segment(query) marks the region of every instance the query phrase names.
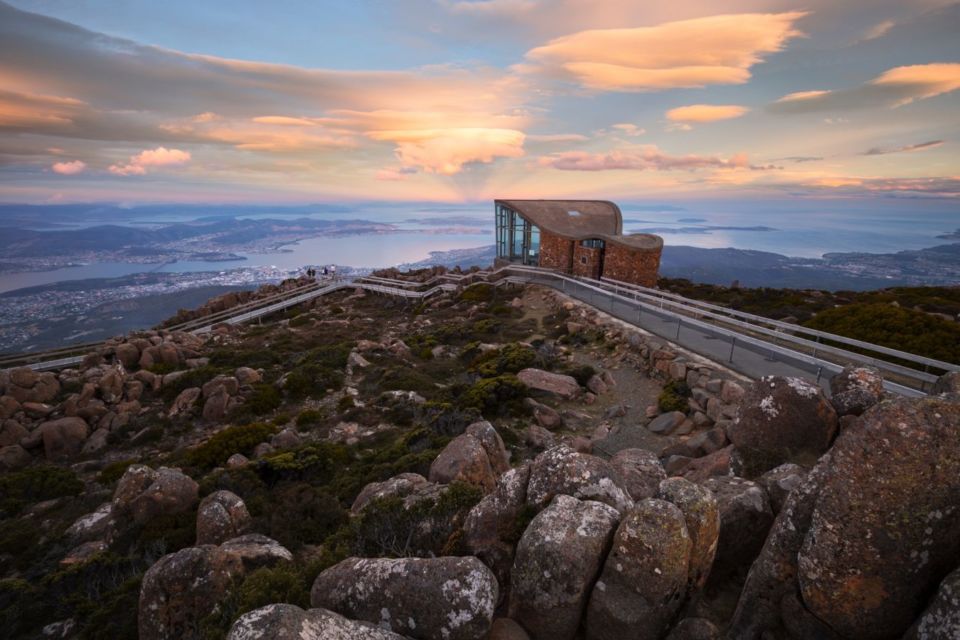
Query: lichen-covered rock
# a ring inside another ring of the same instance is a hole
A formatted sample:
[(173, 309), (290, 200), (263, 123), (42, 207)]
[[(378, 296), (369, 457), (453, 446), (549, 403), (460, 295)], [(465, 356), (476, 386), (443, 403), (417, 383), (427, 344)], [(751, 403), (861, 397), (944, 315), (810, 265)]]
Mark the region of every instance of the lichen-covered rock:
[(550, 505), (533, 519), (518, 544), (511, 577), (512, 587), (509, 602), (509, 616), (521, 624), (534, 640), (573, 640), (595, 581), (600, 572), (614, 531), (619, 521), (619, 513), (610, 506), (590, 500), (582, 501), (563, 494), (556, 496)]
[(524, 398), (524, 406), (528, 407), (539, 426), (551, 430), (556, 429), (562, 426), (562, 419), (559, 413), (554, 409), (531, 398)]
[(197, 387), (185, 389), (181, 392), (177, 396), (173, 402), (169, 411), (169, 416), (174, 417), (189, 412), (194, 406), (201, 395), (201, 389)]
[(636, 501), (655, 496), (661, 481), (667, 478), (666, 473), (657, 456), (651, 452), (644, 449), (632, 448), (619, 451), (609, 460), (611, 465), (622, 481), (631, 498)]
[(235, 621), (226, 640), (404, 640), (402, 636), (366, 623), (350, 620), (333, 612), (318, 608), (305, 610), (290, 604), (279, 603), (265, 606), (246, 613)]
[(712, 492), (716, 499), (720, 515), (721, 524), (716, 556), (712, 571), (711, 580), (725, 578), (738, 571), (747, 569), (760, 552), (774, 519), (766, 494), (757, 483), (739, 477), (713, 477), (704, 482), (703, 486)]
[(736, 417), (728, 429), (728, 436), (742, 458), (746, 476), (756, 476), (785, 462), (795, 461), (798, 456), (817, 457), (828, 449), (838, 429), (838, 420), (836, 412), (820, 388), (800, 378), (769, 376), (760, 379), (750, 387), (740, 402)]
[(669, 478), (660, 483), (656, 497), (676, 505), (683, 514), (691, 543), (688, 592), (692, 594), (704, 586), (712, 569), (718, 546), (721, 522), (718, 504), (712, 492), (705, 488), (682, 478)]
[(655, 418), (647, 425), (647, 429), (652, 433), (660, 435), (669, 435), (673, 434), (686, 418), (685, 413), (678, 411), (671, 411), (660, 415)]
[(526, 490), (530, 472), (530, 464), (526, 463), (519, 467), (509, 470), (498, 479), (495, 490), (486, 496), (470, 510), (465, 520), (463, 530), (463, 539), (467, 549), (492, 569), (503, 589), (507, 586), (516, 543), (524, 531), (518, 529), (527, 523), (521, 521), (526, 501)]
[(732, 475), (735, 461), (735, 452), (733, 444), (712, 453), (692, 460), (680, 466), (677, 470), (667, 469), (669, 475), (677, 475), (696, 483), (702, 483), (711, 477)]
[(256, 370), (249, 367), (238, 367), (235, 372), (234, 375), (240, 386), (248, 386), (262, 381), (262, 375)]
[(224, 386), (218, 386), (206, 399), (203, 406), (202, 415), (205, 420), (211, 422), (218, 422), (224, 419), (230, 406), (230, 401), (231, 397)]
[(860, 415), (866, 410), (880, 401), (884, 394), (883, 379), (877, 368), (861, 365), (849, 365), (830, 380), (831, 394), (831, 401), (839, 416), (850, 415)]
[(325, 570), (316, 578), (311, 591), (311, 606), (332, 610), (353, 619), (371, 622), (396, 633), (424, 640), (480, 640), (489, 632), (498, 596), (498, 587), (495, 577), (483, 563), (472, 557), (386, 559), (349, 558)]
[(465, 433), (456, 437), (444, 448), (431, 465), (429, 473), (429, 481), (443, 484), (449, 484), (455, 482), (463, 482), (481, 488), (486, 493), (492, 491), (497, 481), (487, 453), (479, 439), (470, 434)]
[(918, 399), (905, 398), (884, 402), (868, 411), (852, 426), (845, 431), (831, 450), (832, 463), (824, 479), (798, 559), (800, 592), (807, 609), (843, 636), (868, 639), (894, 637), (904, 632), (923, 608), (926, 599), (943, 575), (955, 568), (960, 550), (960, 506), (956, 500), (960, 490), (960, 403), (941, 396)]
[(930, 601), (925, 610), (910, 629), (904, 636), (904, 640), (954, 640), (960, 637), (960, 569), (957, 569), (944, 578), (934, 596)]
[(293, 557), (290, 551), (275, 540), (261, 534), (246, 534), (226, 541), (219, 546), (221, 550), (239, 559), (248, 572), (258, 568), (274, 566), (280, 563), (292, 561)]
[(121, 363), (126, 369), (131, 369), (136, 367), (140, 358), (140, 351), (137, 346), (129, 342), (125, 342), (116, 346), (114, 351), (117, 361)]
[(251, 517), (243, 500), (231, 491), (219, 490), (205, 497), (201, 502), (197, 512), (196, 529), (197, 544), (219, 544), (246, 533), (252, 523)]
[(183, 512), (192, 508), (198, 500), (198, 485), (194, 480), (177, 469), (164, 467), (154, 470), (143, 465), (130, 465), (121, 478), (115, 491), (113, 500), (114, 514), (121, 517), (128, 517), (138, 524), (145, 524), (158, 515), (169, 515)]
[(465, 433), (477, 437), (487, 454), (492, 469), (495, 475), (498, 476), (510, 469), (509, 456), (503, 441), (499, 434), (489, 421), (479, 421), (468, 426)]
[(830, 463), (830, 453), (824, 456), (805, 478), (801, 484), (789, 493), (783, 506), (776, 518), (759, 556), (752, 565), (741, 593), (728, 633), (729, 637), (745, 640), (759, 640), (766, 633), (781, 627), (781, 601), (796, 590), (797, 556), (810, 521), (823, 478)]
[(953, 371), (944, 374), (937, 379), (932, 388), (931, 393), (933, 394), (956, 393), (960, 393), (960, 371)]
[(697, 618), (685, 618), (677, 623), (666, 638), (666, 640), (719, 640), (720, 636), (720, 631), (712, 622), (704, 618)]
[(355, 498), (351, 508), (351, 513), (358, 514), (372, 501), (392, 496), (403, 497), (426, 485), (430, 484), (427, 479), (417, 473), (403, 473), (381, 482), (368, 483)]
[(191, 640), (204, 638), (200, 628), (200, 621), (218, 609), (234, 578), (242, 574), (244, 570), (241, 560), (215, 546), (190, 547), (163, 557), (147, 570), (142, 583), (139, 602), (138, 618), (139, 640)]
[(586, 615), (586, 637), (590, 640), (617, 640), (623, 638), (642, 640), (658, 640), (683, 602), (687, 591), (691, 544), (683, 513), (674, 505), (663, 500), (643, 499), (624, 515), (614, 536), (611, 549), (591, 595)]
[(569, 400), (578, 396), (581, 390), (579, 385), (573, 377), (566, 375), (548, 372), (540, 369), (532, 368), (522, 369), (517, 375), (517, 378), (530, 389)]
[(539, 425), (530, 425), (524, 432), (524, 442), (535, 451), (543, 451), (556, 445), (556, 439), (554, 435), (545, 428)]
[(622, 481), (609, 462), (595, 456), (577, 452), (565, 445), (558, 445), (542, 453), (533, 461), (527, 491), (527, 502), (538, 509), (544, 508), (557, 495), (566, 495), (585, 500), (595, 500), (609, 505), (622, 512), (632, 506), (633, 502)]
[(42, 423), (38, 428), (42, 438), (46, 458), (51, 461), (65, 461), (73, 459), (79, 455), (89, 434), (89, 427), (83, 419), (78, 417), (67, 417)]
[(23, 447), (17, 444), (0, 447), (0, 471), (14, 471), (19, 470), (27, 466), (32, 460), (32, 456)]
[(778, 514), (784, 504), (789, 493), (803, 482), (807, 474), (807, 470), (800, 466), (792, 463), (785, 463), (765, 473), (756, 480), (763, 487), (767, 494), (774, 514)]

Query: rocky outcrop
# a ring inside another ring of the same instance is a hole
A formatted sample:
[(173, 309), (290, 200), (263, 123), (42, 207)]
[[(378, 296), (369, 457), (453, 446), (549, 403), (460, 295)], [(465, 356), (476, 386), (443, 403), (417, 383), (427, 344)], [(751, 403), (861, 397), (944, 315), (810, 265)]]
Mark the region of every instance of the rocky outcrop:
[(674, 505), (663, 500), (643, 499), (624, 515), (614, 536), (611, 549), (589, 601), (586, 619), (586, 637), (590, 640), (617, 640), (623, 638), (634, 638), (638, 640), (658, 640), (661, 636), (681, 605), (687, 590), (691, 545), (683, 513)]
[(612, 535), (619, 521), (619, 513), (610, 506), (590, 500), (582, 501), (566, 495), (557, 495), (548, 507), (539, 513), (530, 523), (519, 542), (511, 575), (512, 587), (509, 602), (509, 617), (520, 623), (534, 640), (572, 640), (576, 633), (592, 590), (609, 548)]
[(924, 600), (942, 576), (955, 567), (960, 549), (960, 510), (956, 498), (960, 489), (960, 403), (934, 398), (915, 400), (903, 398), (880, 405), (864, 414), (856, 424), (844, 432), (831, 451), (832, 462), (826, 472), (799, 556), (798, 582), (805, 607), (843, 636), (868, 639), (890, 637), (906, 630), (925, 604)]
[(573, 377), (566, 375), (553, 373), (534, 368), (522, 369), (517, 375), (517, 378), (530, 389), (534, 391), (568, 400), (576, 398), (581, 392), (580, 386)]
[(246, 534), (228, 540), (219, 546), (221, 550), (240, 560), (246, 571), (252, 571), (259, 568), (273, 566), (285, 562), (290, 562), (293, 558), (292, 554), (277, 541), (261, 534)]
[(158, 515), (169, 515), (183, 512), (192, 508), (198, 500), (198, 485), (194, 480), (177, 469), (164, 467), (154, 470), (143, 465), (132, 465), (126, 471), (119, 482), (113, 498), (113, 511), (117, 517), (128, 517), (137, 524), (145, 524)]
[(884, 394), (883, 380), (878, 369), (866, 366), (851, 366), (846, 367), (830, 380), (831, 394), (831, 402), (839, 416), (852, 415), (860, 415), (869, 408), (879, 402)]
[(713, 578), (719, 579), (728, 577), (735, 572), (748, 569), (761, 550), (773, 523), (774, 517), (766, 494), (757, 483), (739, 477), (711, 477), (702, 484), (716, 497), (721, 522), (715, 562), (711, 571)]
[(372, 501), (393, 496), (404, 497), (425, 486), (430, 484), (427, 479), (417, 473), (403, 473), (381, 482), (375, 482), (367, 484), (356, 497), (350, 511), (355, 514), (359, 513)]
[(519, 467), (509, 470), (498, 479), (495, 490), (484, 498), (472, 508), (464, 522), (463, 533), (464, 542), (468, 550), (483, 561), (495, 574), (500, 584), (504, 589), (509, 583), (511, 566), (513, 562), (516, 542), (524, 532), (517, 529), (526, 524), (521, 519), (526, 503), (526, 493), (530, 472), (530, 464), (526, 463)]
[(139, 604), (138, 626), (140, 640), (167, 640), (174, 638), (181, 640), (190, 640), (203, 638), (198, 621), (218, 610), (234, 578), (242, 575), (244, 569), (240, 558), (223, 551), (217, 546), (208, 545), (198, 547), (190, 547), (163, 557), (147, 570), (142, 583)]
[(960, 569), (956, 569), (944, 579), (925, 610), (916, 621), (909, 631), (904, 636), (904, 640), (948, 640), (960, 638)]
[(690, 555), (688, 595), (693, 594), (704, 586), (710, 574), (715, 558), (718, 546), (721, 523), (719, 508), (716, 499), (711, 491), (682, 478), (669, 478), (660, 483), (656, 497), (676, 505), (683, 515), (691, 543)]
[(768, 496), (772, 510), (776, 514), (780, 512), (790, 492), (801, 484), (807, 475), (807, 470), (800, 466), (792, 463), (786, 463), (763, 474), (757, 481), (764, 489)]
[(527, 492), (527, 502), (538, 509), (545, 507), (556, 495), (567, 495), (586, 500), (595, 500), (609, 505), (622, 512), (632, 506), (633, 502), (622, 481), (609, 462), (595, 456), (577, 452), (565, 445), (559, 445), (540, 454), (532, 463)]
[(246, 533), (252, 523), (251, 517), (243, 500), (231, 491), (219, 490), (205, 497), (201, 502), (197, 512), (196, 529), (196, 535), (197, 545), (212, 544), (219, 544)]
[(631, 498), (636, 501), (655, 496), (662, 480), (666, 479), (667, 475), (656, 455), (647, 450), (633, 448), (619, 451), (610, 460), (610, 464), (623, 483)]
[(323, 571), (316, 579), (311, 590), (311, 606), (332, 610), (353, 619), (367, 621), (399, 634), (424, 640), (480, 640), (489, 632), (498, 596), (498, 585), (491, 571), (476, 558), (468, 557), (382, 559), (349, 558)]
[(246, 613), (235, 621), (226, 640), (404, 640), (401, 636), (368, 623), (354, 621), (327, 610), (317, 608), (304, 610), (294, 605), (280, 603), (265, 606)]
[(798, 456), (806, 455), (814, 458), (827, 451), (839, 427), (836, 412), (819, 387), (799, 378), (771, 376), (762, 378), (749, 388), (741, 401), (736, 418), (728, 429), (728, 436), (741, 456), (746, 476), (753, 477), (786, 462), (794, 462)]
[(46, 458), (51, 461), (61, 462), (71, 460), (79, 455), (89, 434), (89, 427), (85, 421), (78, 417), (68, 417), (42, 423), (38, 428), (43, 444)]
[(486, 493), (492, 491), (496, 482), (496, 476), (486, 451), (479, 439), (470, 434), (464, 433), (453, 440), (445, 447), (431, 465), (429, 475), (429, 481), (448, 485), (454, 482), (461, 482), (481, 488)]

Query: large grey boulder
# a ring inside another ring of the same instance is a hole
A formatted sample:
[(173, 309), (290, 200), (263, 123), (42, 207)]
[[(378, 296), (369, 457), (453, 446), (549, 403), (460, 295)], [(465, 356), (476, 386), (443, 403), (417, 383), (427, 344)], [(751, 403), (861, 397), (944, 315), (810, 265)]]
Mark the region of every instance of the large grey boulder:
[(737, 416), (727, 429), (729, 438), (736, 448), (743, 462), (745, 476), (753, 477), (786, 462), (807, 461), (811, 463), (829, 448), (838, 430), (838, 420), (836, 412), (819, 387), (801, 378), (769, 376), (760, 379), (749, 388), (739, 404)]
[(683, 602), (687, 591), (691, 544), (683, 513), (674, 505), (663, 500), (643, 499), (624, 515), (614, 536), (611, 549), (589, 601), (586, 620), (586, 636), (588, 640), (618, 640), (625, 637), (640, 640), (659, 640)]
[(201, 502), (197, 512), (196, 529), (197, 544), (219, 544), (246, 533), (252, 523), (252, 519), (243, 500), (231, 491), (219, 490), (205, 497)]
[(631, 448), (619, 451), (611, 457), (610, 463), (614, 470), (621, 479), (631, 498), (636, 501), (655, 496), (662, 480), (666, 479), (667, 475), (658, 457), (647, 449)]
[(539, 510), (551, 502), (556, 495), (566, 495), (585, 500), (595, 500), (609, 505), (622, 512), (632, 506), (633, 502), (621, 479), (609, 462), (595, 456), (577, 452), (565, 445), (558, 445), (540, 454), (532, 463), (527, 492), (527, 502)]
[(513, 562), (515, 546), (523, 532), (517, 528), (522, 526), (521, 518), (526, 504), (526, 492), (530, 471), (530, 463), (525, 463), (519, 467), (509, 470), (498, 479), (496, 489), (484, 498), (471, 509), (465, 520), (463, 530), (463, 539), (467, 549), (493, 570), (502, 588), (506, 588), (510, 578), (510, 569)]
[(195, 505), (198, 499), (198, 484), (191, 478), (175, 468), (161, 467), (155, 470), (143, 465), (130, 465), (118, 483), (113, 500), (113, 511), (116, 516), (129, 518), (137, 524), (145, 524), (159, 515), (170, 515), (187, 511)]
[(496, 475), (491, 465), (487, 453), (480, 440), (473, 435), (465, 433), (456, 437), (444, 448), (431, 465), (429, 473), (429, 481), (441, 484), (449, 484), (455, 482), (461, 482), (475, 486), (487, 493), (493, 490), (496, 482)]
[(581, 390), (579, 385), (573, 377), (566, 375), (553, 373), (534, 368), (522, 369), (517, 375), (517, 378), (530, 389), (536, 391), (569, 400), (578, 396)]
[(660, 483), (656, 497), (676, 505), (683, 514), (691, 541), (690, 562), (688, 574), (689, 582), (688, 593), (693, 594), (704, 586), (712, 569), (718, 547), (721, 523), (719, 507), (713, 493), (704, 487), (693, 483), (683, 478), (669, 478)]
[(924, 611), (904, 637), (904, 640), (954, 640), (960, 637), (960, 567), (949, 574), (941, 583), (936, 593), (929, 603)]
[(712, 477), (704, 482), (703, 486), (714, 494), (717, 501), (721, 524), (716, 556), (712, 571), (713, 577), (718, 579), (725, 578), (741, 570), (747, 570), (761, 551), (774, 520), (774, 516), (765, 492), (757, 483), (739, 477)]
[(610, 506), (590, 500), (582, 501), (563, 494), (556, 496), (548, 507), (539, 513), (530, 523), (518, 544), (511, 577), (512, 587), (509, 602), (509, 617), (520, 623), (534, 640), (572, 640), (575, 636), (595, 582), (603, 565), (613, 533), (619, 521), (619, 512)]
[(37, 429), (42, 438), (46, 458), (51, 461), (61, 462), (71, 460), (79, 455), (89, 434), (89, 427), (83, 419), (78, 417), (67, 417), (42, 423)]
[(498, 586), (495, 577), (481, 561), (472, 557), (442, 557), (438, 558), (367, 559), (363, 558), (349, 558), (325, 570), (316, 578), (311, 591), (311, 605), (337, 612), (350, 618), (370, 622), (399, 634), (424, 640), (481, 640), (489, 631), (498, 597)]
[(265, 606), (246, 613), (235, 621), (226, 640), (404, 640), (402, 636), (380, 628), (368, 623), (354, 621), (327, 610), (317, 608), (304, 610), (292, 604), (279, 603)]
[(148, 569), (143, 579), (139, 601), (138, 624), (140, 640), (199, 640), (204, 637), (198, 622), (218, 610), (234, 579), (243, 574), (244, 570), (241, 560), (213, 545), (187, 548), (163, 557)]
[(861, 365), (849, 365), (831, 379), (830, 383), (831, 391), (831, 401), (839, 416), (852, 415), (858, 416), (881, 400), (884, 394), (883, 379), (877, 368)]

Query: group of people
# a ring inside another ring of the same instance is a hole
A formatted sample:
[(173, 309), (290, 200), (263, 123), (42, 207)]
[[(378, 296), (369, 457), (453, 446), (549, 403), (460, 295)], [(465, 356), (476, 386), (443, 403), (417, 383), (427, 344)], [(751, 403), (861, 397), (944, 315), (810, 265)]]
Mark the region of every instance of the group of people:
[(311, 278), (315, 278), (319, 275), (324, 279), (329, 277), (336, 278), (336, 265), (331, 265), (328, 267), (324, 266), (320, 272), (315, 268), (311, 267), (306, 269), (306, 275)]

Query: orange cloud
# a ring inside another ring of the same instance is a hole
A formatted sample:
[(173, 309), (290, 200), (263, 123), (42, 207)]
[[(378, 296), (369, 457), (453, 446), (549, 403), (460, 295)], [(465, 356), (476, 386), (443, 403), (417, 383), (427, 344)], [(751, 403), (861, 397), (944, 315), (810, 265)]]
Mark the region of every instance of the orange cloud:
[(750, 67), (761, 61), (764, 54), (781, 51), (787, 41), (802, 34), (793, 26), (806, 12), (787, 12), (776, 14), (751, 14), (723, 15), (665, 23), (654, 27), (587, 30), (553, 40), (528, 52), (527, 57), (533, 65), (521, 65), (520, 70), (539, 70), (551, 74), (570, 77), (586, 88), (613, 91), (648, 91), (675, 88), (701, 87), (712, 84), (742, 84), (750, 78)]
[(894, 108), (955, 91), (960, 88), (960, 63), (932, 63), (897, 67), (890, 69), (861, 86), (849, 89), (804, 91), (791, 93), (782, 97), (768, 107), (772, 111), (794, 113), (831, 110), (866, 108), (881, 106)]
[(456, 128), (452, 129), (388, 130), (368, 132), (370, 139), (396, 142), (395, 154), (404, 167), (417, 167), (429, 173), (451, 175), (460, 172), (467, 163), (489, 163), (499, 157), (515, 158), (523, 155), (524, 133), (518, 130), (486, 128)]
[(626, 150), (617, 150), (607, 153), (591, 153), (580, 151), (569, 151), (538, 158), (538, 165), (567, 171), (652, 170), (658, 171), (681, 170), (691, 170), (707, 168), (752, 168), (745, 154), (737, 154), (729, 158), (696, 155), (672, 156), (662, 153), (656, 145), (646, 145), (636, 149)]
[(108, 170), (115, 175), (125, 176), (146, 174), (148, 168), (183, 165), (191, 160), (190, 152), (177, 149), (168, 149), (162, 146), (155, 149), (144, 150), (140, 153), (130, 157), (129, 161), (124, 164), (119, 163), (111, 165)]
[(735, 105), (715, 105), (697, 104), (670, 109), (666, 113), (667, 119), (674, 122), (693, 123), (706, 123), (740, 117), (750, 110), (746, 107)]
[(626, 135), (631, 136), (639, 136), (645, 134), (646, 130), (637, 126), (637, 125), (630, 123), (619, 123), (612, 125), (612, 128), (622, 132)]
[(51, 167), (52, 171), (58, 174), (65, 175), (74, 175), (80, 173), (85, 170), (87, 164), (82, 161), (77, 160), (54, 163)]

